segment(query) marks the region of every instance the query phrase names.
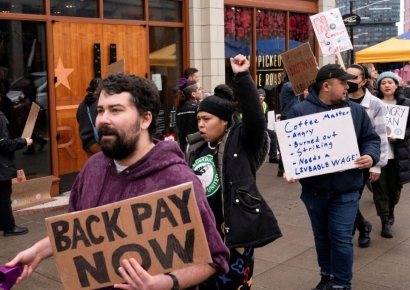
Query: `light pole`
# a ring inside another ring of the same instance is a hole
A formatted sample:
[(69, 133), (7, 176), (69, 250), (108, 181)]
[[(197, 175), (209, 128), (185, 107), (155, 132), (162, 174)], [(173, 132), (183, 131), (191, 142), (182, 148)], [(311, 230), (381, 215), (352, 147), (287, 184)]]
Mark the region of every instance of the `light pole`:
[[(367, 5), (366, 5), (353, 9), (353, 1), (350, 1), (350, 14), (353, 14), (354, 12), (376, 4), (384, 2), (388, 2), (391, 0), (379, 0)], [(350, 64), (352, 64), (355, 62), (354, 53), (354, 38), (358, 38), (353, 36), (354, 33), (353, 26), (350, 26), (350, 39), (353, 47), (350, 54)], [(390, 8), (385, 8), (388, 9), (392, 9)], [(371, 9), (373, 8), (368, 8)]]

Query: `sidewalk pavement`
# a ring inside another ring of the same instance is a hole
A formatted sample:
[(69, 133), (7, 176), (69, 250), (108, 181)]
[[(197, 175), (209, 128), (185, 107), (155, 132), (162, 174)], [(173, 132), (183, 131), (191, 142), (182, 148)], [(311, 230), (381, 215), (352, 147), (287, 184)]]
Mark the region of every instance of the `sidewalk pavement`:
[[(266, 163), (258, 173), (257, 181), (260, 190), (271, 207), (277, 218), (282, 231), (283, 237), (264, 247), (256, 250), (255, 257), (255, 267), (252, 290), (281, 289), (289, 290), (298, 289), (313, 289), (320, 279), (310, 221), (304, 205), (300, 199), (300, 187), (298, 183), (288, 184), (281, 178), (276, 176), (277, 170), (277, 164)], [(405, 185), (402, 191), (401, 199), (395, 210), (396, 221), (393, 227), (393, 239), (387, 239), (380, 236), (381, 224), (376, 213), (371, 193), (366, 188), (360, 204), (362, 213), (373, 225), (371, 236), (372, 240), (369, 248), (364, 249), (357, 246), (357, 234), (354, 238), (354, 246), (353, 289), (357, 290), (408, 289), (410, 284), (410, 185)], [(40, 239), (46, 236), (45, 217), (66, 213), (67, 193), (64, 197), (57, 197), (58, 201), (15, 213), (17, 225), (29, 227), (29, 234), (23, 236), (7, 237), (0, 236), (0, 265), (13, 258), (18, 252), (27, 248)], [(40, 290), (49, 289), (58, 290), (63, 289), (53, 257), (42, 262), (30, 278), (12, 288), (17, 290), (21, 289)]]

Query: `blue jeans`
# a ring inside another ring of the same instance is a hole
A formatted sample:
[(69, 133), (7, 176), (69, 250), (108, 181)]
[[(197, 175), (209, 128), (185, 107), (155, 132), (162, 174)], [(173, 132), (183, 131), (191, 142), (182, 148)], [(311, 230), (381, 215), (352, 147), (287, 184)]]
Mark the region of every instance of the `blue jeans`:
[(302, 187), (302, 191), (301, 198), (307, 209), (310, 218), (314, 236), (319, 267), (321, 268), (321, 272), (329, 273), (334, 276), (334, 280), (333, 285), (346, 287), (350, 290), (351, 286), (353, 259), (353, 253), (352, 232), (356, 215), (358, 209), (359, 193), (358, 191), (337, 194), (332, 192), (318, 191), (310, 188)]

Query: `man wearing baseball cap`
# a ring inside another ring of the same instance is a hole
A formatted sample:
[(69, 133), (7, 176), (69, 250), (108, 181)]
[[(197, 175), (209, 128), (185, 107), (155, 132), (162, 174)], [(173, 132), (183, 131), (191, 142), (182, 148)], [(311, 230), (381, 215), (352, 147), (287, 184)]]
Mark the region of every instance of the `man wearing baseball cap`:
[(362, 169), (369, 168), (377, 163), (380, 157), (380, 138), (373, 128), (370, 119), (362, 106), (349, 101), (347, 95), (348, 85), (347, 80), (355, 79), (357, 76), (349, 74), (340, 66), (335, 64), (329, 64), (322, 67), (317, 74), (316, 81), (312, 86), (308, 95), (304, 101), (292, 107), (288, 113), (287, 119), (303, 116), (341, 108), (350, 107), (359, 149), (361, 156), (355, 160), (356, 168), (339, 172), (331, 173), (300, 179), (302, 190), (301, 198), (307, 209), (310, 218), (315, 241), (318, 263), (321, 270), (321, 280), (315, 289), (351, 289), (353, 254), (352, 232), (358, 206), (359, 190), (362, 185)]

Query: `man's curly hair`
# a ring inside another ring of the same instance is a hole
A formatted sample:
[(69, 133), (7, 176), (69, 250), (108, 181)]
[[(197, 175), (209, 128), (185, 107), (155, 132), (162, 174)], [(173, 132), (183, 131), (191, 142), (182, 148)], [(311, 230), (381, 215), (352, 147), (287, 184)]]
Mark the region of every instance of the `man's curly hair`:
[(155, 84), (141, 77), (133, 75), (129, 75), (121, 73), (114, 73), (102, 80), (99, 85), (97, 93), (98, 97), (103, 90), (109, 95), (118, 94), (124, 92), (129, 92), (131, 95), (130, 103), (134, 104), (140, 116), (145, 116), (147, 112), (151, 112), (152, 116), (152, 121), (148, 129), (151, 139), (157, 128), (157, 122), (160, 105), (160, 101), (158, 89), (156, 88)]

